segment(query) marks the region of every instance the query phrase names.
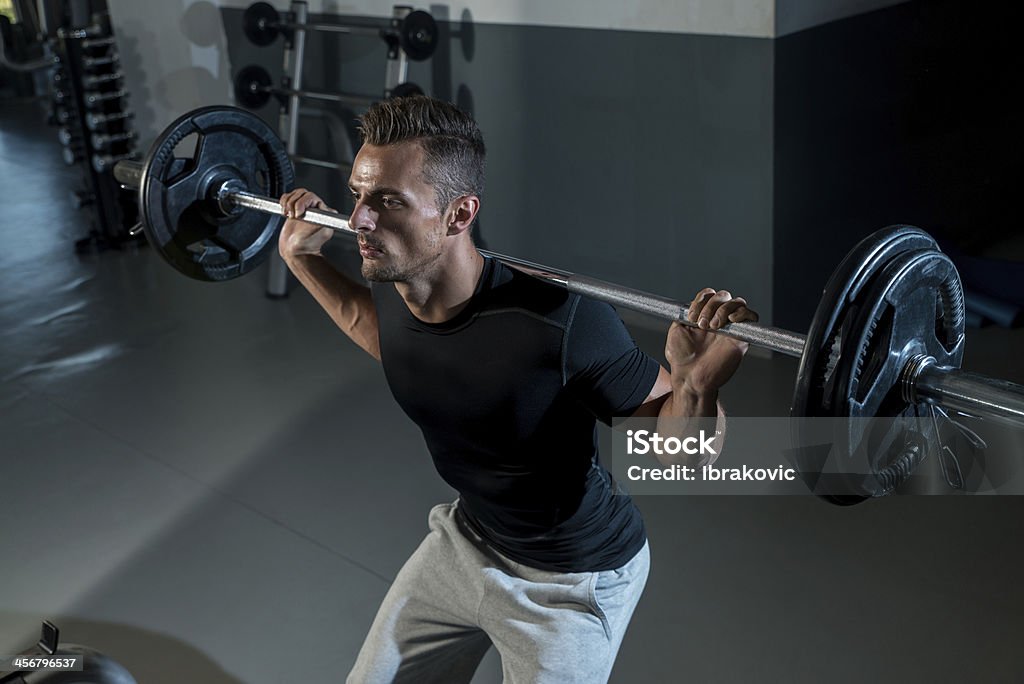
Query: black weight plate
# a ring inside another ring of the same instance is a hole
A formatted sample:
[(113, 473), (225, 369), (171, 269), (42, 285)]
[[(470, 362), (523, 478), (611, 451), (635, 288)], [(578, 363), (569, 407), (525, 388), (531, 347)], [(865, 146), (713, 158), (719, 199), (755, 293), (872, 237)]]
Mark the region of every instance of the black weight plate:
[(857, 309), (857, 298), (862, 289), (889, 260), (898, 254), (915, 249), (938, 249), (934, 239), (922, 230), (912, 226), (896, 225), (879, 230), (859, 242), (846, 256), (830, 277), (809, 328), (799, 369), (791, 410), (793, 417), (834, 415), (831, 406), (826, 405), (823, 396), (832, 378), (824, 373), (830, 357), (838, 353), (833, 347), (835, 332), (847, 321), (852, 319), (851, 312)]
[(270, 98), (270, 93), (265, 88), (272, 86), (272, 80), (268, 71), (260, 65), (248, 65), (240, 70), (235, 78), (234, 85), (235, 100), (249, 109), (258, 109), (264, 106)]
[(860, 454), (855, 459), (861, 471), (846, 478), (847, 487), (863, 496), (883, 496), (902, 484), (928, 452), (928, 446), (935, 438), (926, 421), (868, 421), (860, 419), (882, 417), (890, 418), (927, 416), (928, 407), (908, 404), (901, 394), (900, 377), (910, 359), (919, 355), (931, 356), (939, 366), (959, 367), (963, 357), (965, 319), (962, 287), (956, 268), (947, 256), (935, 249), (922, 249), (903, 253), (891, 259), (863, 292), (858, 313), (841, 342), (843, 353), (833, 361), (835, 415), (851, 417), (837, 441), (840, 455)]
[(412, 61), (422, 61), (428, 59), (434, 52), (438, 43), (438, 30), (436, 22), (429, 13), (421, 10), (411, 11), (403, 20), (399, 33), (399, 42), (402, 49)]
[(266, 46), (274, 42), (279, 32), (277, 26), (280, 21), (280, 16), (277, 10), (270, 4), (266, 2), (255, 2), (245, 10), (243, 17), (243, 30), (248, 39), (257, 46)]
[[(849, 252), (830, 277), (809, 328), (800, 364), (790, 413), (794, 418), (836, 415), (831, 404), (834, 361), (841, 352), (837, 342), (842, 337), (836, 332), (851, 324), (859, 307), (858, 297), (863, 289), (871, 280), (893, 257), (910, 250), (938, 248), (935, 241), (925, 232), (915, 227), (906, 225), (895, 225), (881, 229), (863, 239)], [(800, 472), (812, 490), (816, 489), (821, 464), (816, 462), (797, 463)], [(842, 505), (858, 503), (865, 497), (822, 495), (827, 501)]]
[(389, 97), (393, 98), (415, 96), (424, 94), (423, 90), (416, 84), (411, 82), (405, 82), (398, 85), (390, 91)]
[[(183, 274), (203, 281), (221, 281), (241, 276), (261, 263), (275, 246), (275, 237), (284, 217), (248, 210), (224, 213), (212, 195), (223, 182), (231, 181), (250, 192), (277, 197), (292, 188), (294, 171), (283, 144), (268, 125), (255, 115), (235, 107), (215, 106), (198, 109), (179, 118), (160, 134), (147, 154), (139, 185), (139, 204), (147, 239), (168, 263)], [(194, 133), (195, 139), (194, 153), (189, 157), (175, 156), (175, 147)]]

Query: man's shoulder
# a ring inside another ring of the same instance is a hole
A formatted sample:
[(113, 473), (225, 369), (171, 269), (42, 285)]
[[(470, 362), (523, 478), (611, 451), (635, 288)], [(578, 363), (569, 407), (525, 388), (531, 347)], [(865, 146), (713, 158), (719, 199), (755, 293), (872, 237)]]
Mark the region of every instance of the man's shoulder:
[(516, 310), (528, 313), (563, 327), (568, 324), (579, 299), (578, 295), (568, 292), (564, 287), (545, 281), (512, 268), (499, 261), (496, 264), (496, 272), (491, 286), (486, 309), (492, 312), (507, 310)]
[(492, 283), (488, 309), (523, 309), (565, 328), (580, 327), (596, 333), (611, 327), (617, 329), (624, 326), (615, 309), (610, 304), (569, 291), (563, 286), (540, 279), (517, 270), (499, 261), (496, 265), (498, 270)]

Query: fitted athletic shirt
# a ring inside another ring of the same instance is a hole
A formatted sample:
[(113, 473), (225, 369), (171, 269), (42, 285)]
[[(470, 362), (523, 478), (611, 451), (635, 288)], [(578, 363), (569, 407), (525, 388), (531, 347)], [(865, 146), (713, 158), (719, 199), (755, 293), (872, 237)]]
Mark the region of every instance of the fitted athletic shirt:
[(412, 314), (392, 283), (370, 283), (379, 321), (380, 352), (385, 374), (397, 403), (420, 428), (438, 472), (460, 495), (458, 510), (468, 524), (493, 547), (515, 561), (535, 568), (567, 572), (598, 571), (622, 567), (640, 550), (646, 539), (642, 518), (629, 496), (620, 492), (598, 459), (596, 419), (609, 424), (613, 416), (630, 416), (646, 399), (656, 380), (660, 365), (638, 349), (611, 305), (588, 299), (517, 271), (492, 258), (486, 258), (482, 275), (469, 304), (451, 320), (437, 324), (422, 322)]

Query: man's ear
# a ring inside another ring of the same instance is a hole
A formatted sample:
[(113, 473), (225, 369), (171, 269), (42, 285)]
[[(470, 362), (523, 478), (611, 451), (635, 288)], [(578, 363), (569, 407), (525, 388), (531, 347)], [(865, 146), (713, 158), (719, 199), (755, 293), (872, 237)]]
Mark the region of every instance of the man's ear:
[(465, 195), (454, 199), (446, 213), (447, 227), (447, 235), (454, 236), (470, 230), (480, 208), (480, 198), (475, 195)]

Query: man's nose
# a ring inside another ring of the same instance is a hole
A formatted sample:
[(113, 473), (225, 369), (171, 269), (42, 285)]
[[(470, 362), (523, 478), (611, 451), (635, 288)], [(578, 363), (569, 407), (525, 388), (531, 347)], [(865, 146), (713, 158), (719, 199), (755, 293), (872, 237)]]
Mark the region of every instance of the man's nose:
[(350, 227), (355, 230), (368, 231), (375, 230), (376, 225), (376, 214), (363, 201), (357, 201), (349, 218)]

